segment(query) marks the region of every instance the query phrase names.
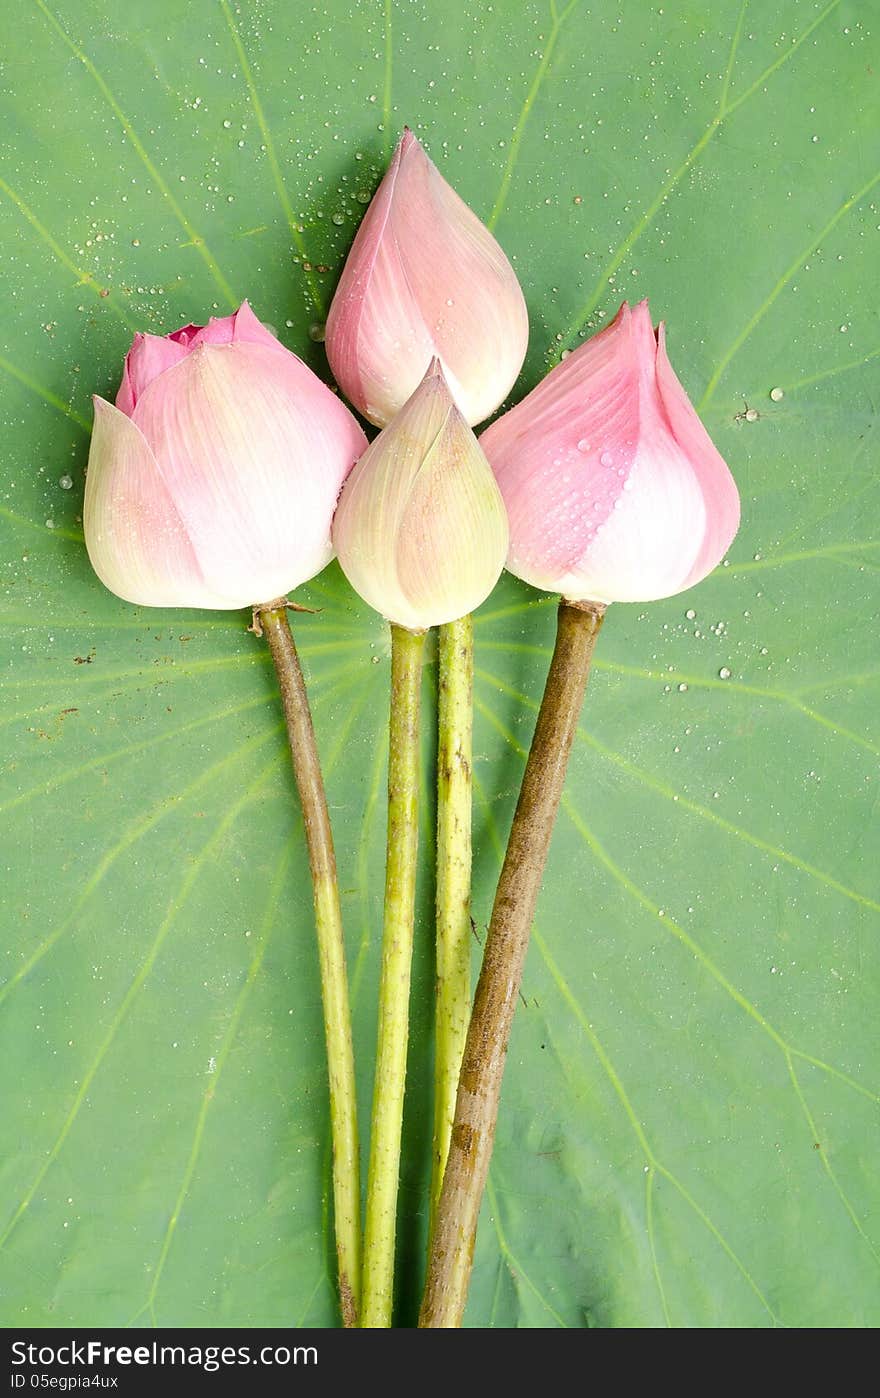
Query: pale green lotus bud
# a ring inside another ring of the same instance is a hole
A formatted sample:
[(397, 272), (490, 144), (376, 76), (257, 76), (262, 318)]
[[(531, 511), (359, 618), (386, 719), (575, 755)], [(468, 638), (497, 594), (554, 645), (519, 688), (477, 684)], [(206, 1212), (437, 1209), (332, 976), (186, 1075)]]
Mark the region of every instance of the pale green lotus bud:
[(356, 591), (388, 620), (414, 632), (466, 616), (490, 594), (503, 569), (508, 547), (508, 526), (504, 502), (485, 455), (453, 399), (436, 357), (418, 388), (362, 456), (343, 488), (333, 525), (333, 541), (343, 570)]

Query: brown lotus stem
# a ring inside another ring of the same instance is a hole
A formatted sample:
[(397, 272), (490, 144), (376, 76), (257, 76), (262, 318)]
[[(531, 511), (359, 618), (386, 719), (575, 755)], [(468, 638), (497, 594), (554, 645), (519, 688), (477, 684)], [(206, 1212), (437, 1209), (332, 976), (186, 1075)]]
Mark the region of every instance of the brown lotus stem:
[(527, 951), (531, 926), (589, 673), (592, 654), (605, 611), (603, 604), (560, 600), (555, 647), (499, 881), (465, 1047), (449, 1151), (429, 1256), (428, 1274), (419, 1323), (421, 1328), (454, 1328), (461, 1325), (471, 1270), (480, 1208), (492, 1152), (507, 1048)]

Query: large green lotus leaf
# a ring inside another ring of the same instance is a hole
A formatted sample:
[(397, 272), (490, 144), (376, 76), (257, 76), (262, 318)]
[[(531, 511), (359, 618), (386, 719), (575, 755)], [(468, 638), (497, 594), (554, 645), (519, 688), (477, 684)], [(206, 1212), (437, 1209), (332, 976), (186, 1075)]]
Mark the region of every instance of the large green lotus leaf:
[[(691, 594), (647, 607), (612, 607), (603, 631), (541, 900), (514, 1036), (467, 1317), (471, 1327), (872, 1326), (880, 1322), (878, 1199), (876, 783), (876, 467), (880, 117), (876, 94), (878, 5), (797, 0), (640, 3), (324, 3), (30, 0), (5, 14), (0, 229), (4, 249), (2, 566), (4, 915), (2, 1237), (4, 1324), (334, 1325), (325, 1066), (307, 867), (272, 671), (244, 616), (151, 612), (119, 603), (91, 575), (81, 538), (91, 392), (112, 393), (132, 330), (166, 331), (251, 299), (257, 313), (326, 375), (318, 334), (345, 252), (402, 124), (408, 123), (514, 259), (530, 306), (533, 342), (517, 393), (627, 299), (650, 295), (677, 367), (742, 488), (743, 527), (723, 567)], [(333, 565), (301, 597), (322, 611), (297, 619), (336, 830), (354, 995), (362, 1121), (368, 1120), (381, 913), (388, 638)], [(553, 602), (506, 578), (478, 616), (474, 915), (482, 937), (553, 637)], [(431, 779), (434, 655), (426, 665), (424, 840), (399, 1246), (400, 1323), (413, 1323), (423, 1270), (431, 1060)]]

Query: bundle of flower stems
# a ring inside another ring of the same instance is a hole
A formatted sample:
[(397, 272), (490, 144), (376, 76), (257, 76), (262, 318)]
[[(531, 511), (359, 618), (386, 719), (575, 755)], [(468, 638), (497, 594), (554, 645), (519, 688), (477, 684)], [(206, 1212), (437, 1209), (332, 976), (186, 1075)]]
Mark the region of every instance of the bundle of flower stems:
[[(416, 896), (422, 675), (427, 633), (439, 626), (439, 701), (434, 1129), (429, 1252), (419, 1325), (444, 1329), (462, 1324), (481, 1204), (495, 1134), (505, 1060), (533, 919), (596, 640), (609, 603), (664, 599), (696, 584), (719, 563), (739, 526), (738, 490), (668, 362), (663, 324), (655, 330), (647, 303), (621, 307), (613, 322), (558, 363), (534, 389), (476, 436), (513, 388), (526, 356), (529, 317), (515, 272), (496, 240), (445, 181), (410, 130), (405, 130), (352, 246), (325, 326), (328, 363), (344, 396), (379, 433), (370, 443), (351, 410), (261, 323), (245, 301), (236, 314), (162, 335), (136, 335), (114, 405), (97, 398), (83, 521), (91, 563), (108, 589), (140, 606), (251, 610), (253, 631), (266, 637), (277, 671), (310, 863), (326, 1035), (340, 1313), (345, 1326), (388, 1327), (394, 1315), (394, 1266)], [(377, 1048), (363, 1227), (353, 1050), (343, 931), (332, 833), (307, 694), (289, 622), (290, 594), (322, 570), (335, 551), (352, 588), (390, 623), (391, 663), (386, 869)], [(500, 874), (475, 995), (471, 985), (471, 794), (474, 633), (471, 614), (490, 595), (503, 569), (559, 599), (556, 642)]]

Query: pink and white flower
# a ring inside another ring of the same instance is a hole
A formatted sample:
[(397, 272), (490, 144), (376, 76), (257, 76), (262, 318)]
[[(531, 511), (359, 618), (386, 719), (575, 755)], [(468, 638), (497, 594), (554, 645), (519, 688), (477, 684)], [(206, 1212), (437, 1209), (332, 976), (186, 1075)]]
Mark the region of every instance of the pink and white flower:
[(108, 588), (126, 600), (144, 605), (233, 609), (277, 599), (318, 573), (332, 557), (330, 525), (341, 484), (366, 445), (366, 438), (347, 407), (258, 321), (246, 301), (235, 314), (200, 326), (189, 325), (167, 336), (137, 335), (128, 354), (115, 406), (95, 396), (95, 420), (85, 492), (84, 531), (92, 566)]
[(533, 585), (578, 601), (647, 601), (677, 594), (699, 581), (719, 563), (736, 533), (740, 516), (739, 495), (730, 471), (710, 439), (668, 360), (663, 323), (655, 332), (646, 300), (631, 309), (625, 302), (613, 322), (566, 358), (523, 400), (490, 426), (479, 438), (504, 495), (510, 523), (509, 571)]
[(515, 381), (524, 359), (528, 336), (527, 310), (518, 279), (497, 241), (441, 175), (411, 131), (406, 129), (357, 233), (332, 303), (326, 327), (326, 348), (331, 368), (344, 394), (369, 421), (384, 427), (418, 387), (432, 359), (437, 356), (456, 405), (470, 424), (481, 422), (499, 406)]

